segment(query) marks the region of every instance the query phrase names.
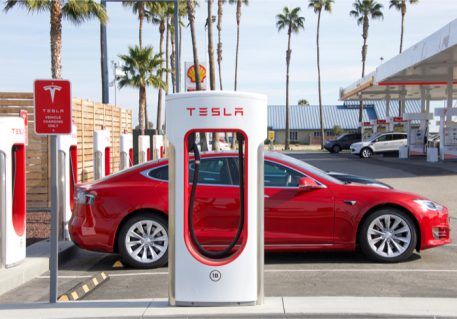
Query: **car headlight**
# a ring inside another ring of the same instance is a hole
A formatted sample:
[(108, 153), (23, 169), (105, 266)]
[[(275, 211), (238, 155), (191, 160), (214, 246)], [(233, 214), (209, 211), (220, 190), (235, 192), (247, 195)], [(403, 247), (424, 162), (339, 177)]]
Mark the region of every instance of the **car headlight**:
[(94, 203), (96, 195), (83, 191), (80, 191), (76, 193), (75, 199), (78, 204), (87, 205), (91, 205)]
[(418, 199), (414, 200), (414, 202), (418, 204), (424, 208), (426, 210), (436, 211), (440, 211), (443, 210), (444, 207), (441, 205), (437, 203), (430, 200)]

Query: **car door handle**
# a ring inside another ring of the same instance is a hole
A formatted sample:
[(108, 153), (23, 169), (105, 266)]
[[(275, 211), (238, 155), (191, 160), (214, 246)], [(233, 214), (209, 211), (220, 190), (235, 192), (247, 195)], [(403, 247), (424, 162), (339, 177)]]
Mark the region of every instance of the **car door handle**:
[(264, 194), (264, 198), (270, 198), (270, 196), (266, 194)]
[(343, 202), (348, 205), (353, 206), (355, 206), (357, 203), (357, 201), (353, 200), (344, 200)]

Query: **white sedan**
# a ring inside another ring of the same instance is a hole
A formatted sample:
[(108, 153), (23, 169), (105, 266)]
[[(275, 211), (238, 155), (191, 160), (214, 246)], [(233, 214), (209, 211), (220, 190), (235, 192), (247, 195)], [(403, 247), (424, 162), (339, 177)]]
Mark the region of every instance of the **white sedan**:
[(357, 155), (363, 158), (367, 158), (371, 157), (374, 153), (382, 153), (399, 152), (399, 149), (404, 146), (407, 146), (407, 134), (400, 132), (390, 132), (388, 133), (381, 133), (372, 137), (367, 141), (353, 143), (350, 147), (352, 154)]

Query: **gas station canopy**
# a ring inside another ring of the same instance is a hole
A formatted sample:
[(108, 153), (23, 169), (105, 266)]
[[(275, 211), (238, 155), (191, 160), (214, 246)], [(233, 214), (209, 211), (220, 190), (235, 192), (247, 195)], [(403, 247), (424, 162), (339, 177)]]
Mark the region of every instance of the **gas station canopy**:
[(340, 90), (340, 99), (345, 101), (367, 99), (373, 100), (380, 99), (417, 99), (426, 98), (430, 100), (445, 100), (450, 98), (448, 87), (452, 92), (452, 99), (457, 99), (456, 79), (457, 71), (457, 19), (450, 23), (400, 54), (379, 66), (375, 71), (347, 87)]

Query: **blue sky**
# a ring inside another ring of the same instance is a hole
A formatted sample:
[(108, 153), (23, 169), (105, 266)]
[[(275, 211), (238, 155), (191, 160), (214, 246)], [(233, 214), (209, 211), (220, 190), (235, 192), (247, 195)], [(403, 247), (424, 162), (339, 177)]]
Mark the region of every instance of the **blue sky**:
[[(292, 47), (290, 101), (295, 104), (300, 98), (307, 98), (313, 105), (318, 103), (316, 60), (316, 16), (312, 10), (307, 8), (307, 1), (250, 0), (249, 5), (243, 8), (241, 23), (241, 35), (239, 73), (239, 90), (268, 94), (269, 104), (285, 104), (285, 52), (287, 44), (287, 36), (285, 32), (278, 33), (275, 27), (275, 17), (284, 6), (301, 7), (305, 22), (305, 30), (292, 38)], [(34, 78), (50, 78), (49, 13), (30, 14), (18, 7), (7, 13), (0, 12), (0, 91), (31, 91)], [(324, 104), (338, 104), (339, 88), (349, 85), (361, 76), (361, 29), (349, 14), (353, 0), (336, 0), (332, 14), (323, 14), (321, 24), (321, 63)], [(73, 97), (81, 97), (101, 101), (99, 26), (94, 20), (76, 27), (65, 21), (63, 27), (62, 76), (72, 81)], [(404, 49), (414, 44), (456, 18), (457, 0), (421, 0), (419, 4), (407, 9)], [(384, 20), (371, 22), (368, 43), (367, 74), (379, 65), (381, 56), (385, 61), (397, 55), (399, 47), (400, 12), (388, 9), (388, 0), (379, 0), (384, 6)], [(138, 20), (129, 10), (118, 3), (108, 3), (109, 20), (108, 26), (108, 52), (110, 60), (118, 60), (118, 55), (126, 52), (128, 46), (138, 43)], [(224, 89), (233, 89), (236, 35), (235, 6), (226, 4), (224, 10), (222, 38), (223, 46), (223, 77)], [(207, 4), (200, 0), (200, 6), (197, 10), (197, 25), (200, 60), (206, 60), (206, 34), (204, 28)], [(134, 122), (137, 122), (138, 91), (126, 88), (118, 91), (118, 105), (134, 110)], [(158, 51), (159, 35), (157, 26), (145, 24), (143, 40), (146, 45), (151, 45)], [(192, 60), (189, 29), (183, 29), (183, 62)], [(148, 106), (150, 114), (154, 119), (157, 100), (157, 91), (148, 89)], [(110, 99), (114, 104), (114, 90), (110, 87)], [(214, 3), (214, 15), (217, 8)]]

